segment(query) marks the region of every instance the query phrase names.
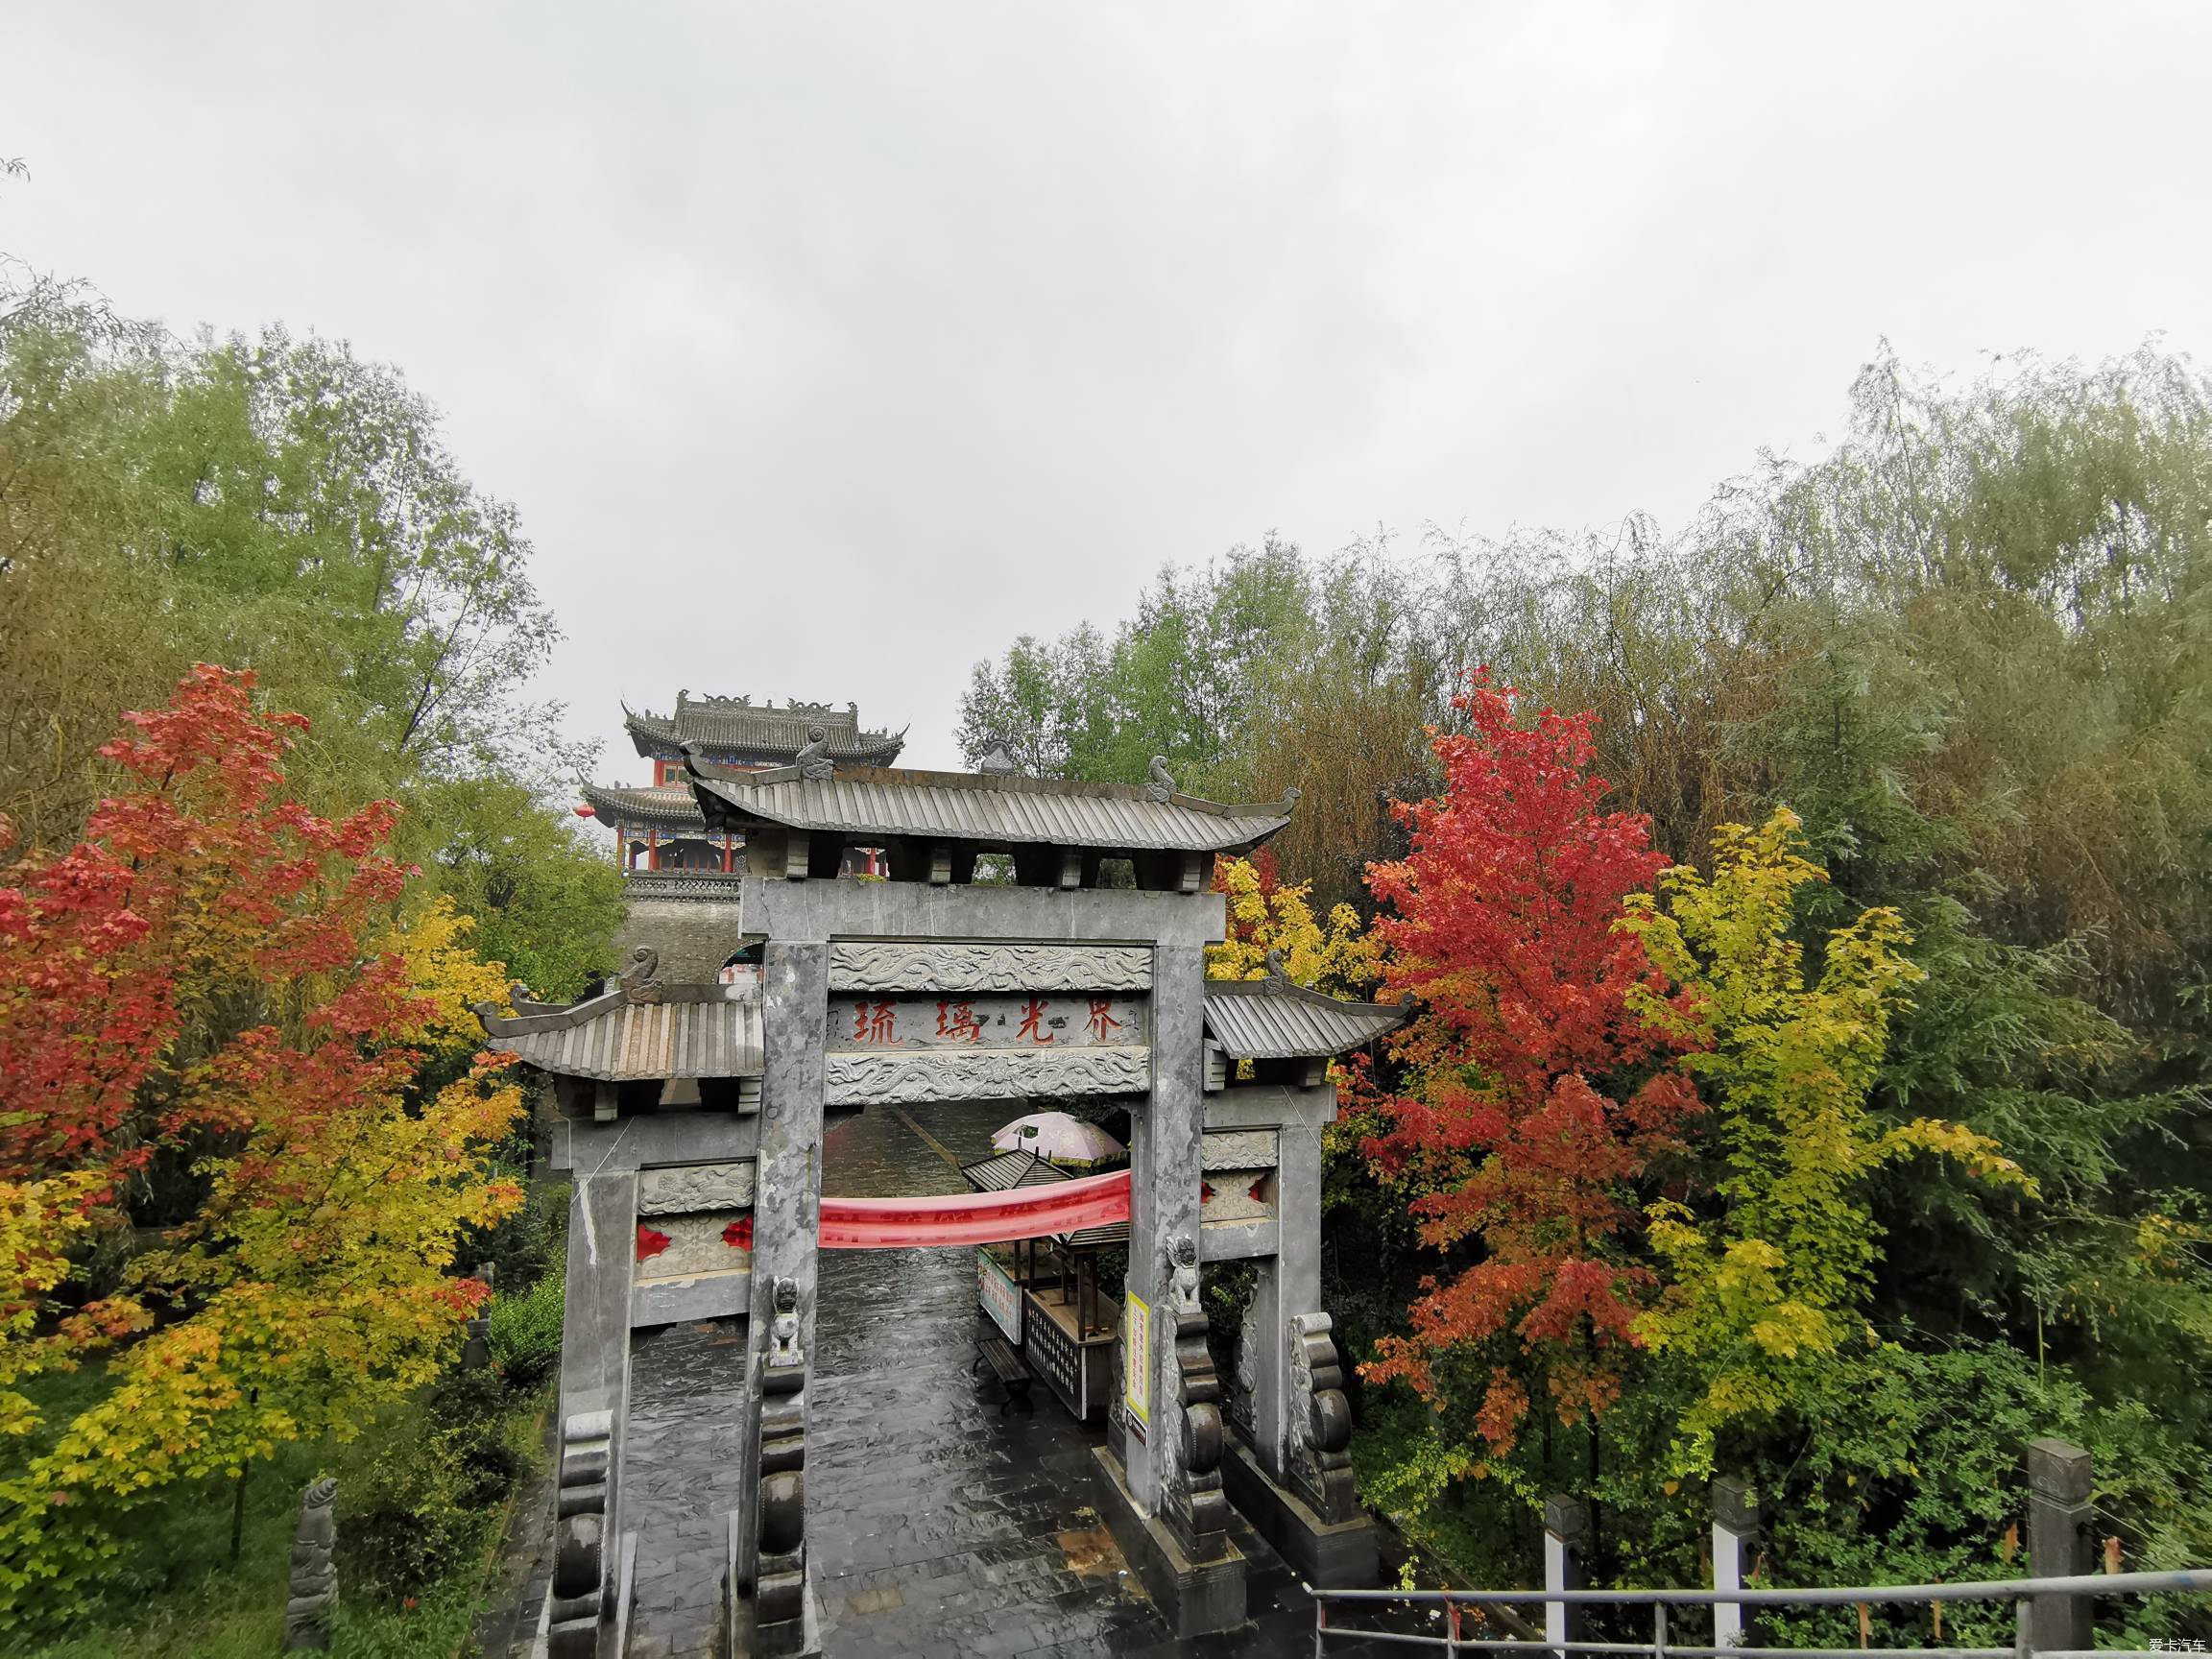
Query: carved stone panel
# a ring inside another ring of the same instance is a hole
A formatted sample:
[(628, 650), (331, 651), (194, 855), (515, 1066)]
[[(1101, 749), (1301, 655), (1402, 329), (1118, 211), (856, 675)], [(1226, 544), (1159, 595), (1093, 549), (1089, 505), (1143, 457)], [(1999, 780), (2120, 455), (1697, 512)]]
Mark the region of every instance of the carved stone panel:
[(1252, 1131), (1214, 1131), (1203, 1135), (1202, 1168), (1210, 1174), (1215, 1171), (1274, 1169), (1278, 1163), (1277, 1130), (1256, 1130)]
[(877, 1052), (831, 1052), (826, 1059), (826, 1103), (832, 1105), (894, 1104), (937, 1101), (1142, 1093), (1149, 1088), (1149, 1048), (1094, 1046), (1064, 1049), (939, 1049)]
[(640, 1171), (637, 1209), (641, 1216), (749, 1208), (755, 1200), (755, 1164), (751, 1159), (726, 1163), (646, 1169)]
[(1207, 1224), (1246, 1222), (1273, 1218), (1276, 1214), (1276, 1180), (1271, 1169), (1240, 1169), (1233, 1170), (1210, 1170), (1202, 1180), (1200, 1219)]
[(1152, 952), (1149, 948), (1118, 946), (901, 943), (843, 943), (830, 949), (830, 982), (831, 992), (982, 994), (1031, 991), (1148, 991), (1152, 983)]
[(750, 1210), (658, 1216), (640, 1221), (637, 1227), (636, 1282), (641, 1284), (724, 1272), (749, 1271), (752, 1264), (752, 1226)]

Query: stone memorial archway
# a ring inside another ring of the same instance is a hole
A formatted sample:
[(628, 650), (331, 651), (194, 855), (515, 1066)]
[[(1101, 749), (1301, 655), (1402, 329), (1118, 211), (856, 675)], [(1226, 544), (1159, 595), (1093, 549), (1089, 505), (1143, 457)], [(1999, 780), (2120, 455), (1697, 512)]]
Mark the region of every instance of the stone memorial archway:
[[(1393, 1027), (1397, 1011), (1339, 1002), (1274, 981), (1208, 986), (1203, 952), (1223, 935), (1223, 900), (1201, 889), (1215, 853), (1245, 852), (1286, 824), (1292, 803), (1231, 806), (1178, 794), (1157, 766), (1149, 788), (844, 766), (803, 754), (797, 766), (742, 774), (689, 760), (686, 774), (710, 830), (742, 832), (749, 865), (727, 947), (759, 943), (758, 985), (661, 985), (647, 947), (624, 983), (568, 1009), (518, 1002), (516, 1018), (485, 1017), (491, 1036), (554, 1077), (560, 1112), (553, 1161), (574, 1177), (562, 1384), (559, 1534), (546, 1626), (554, 1654), (619, 1654), (636, 1551), (621, 1515), (629, 1332), (680, 1319), (743, 1316), (747, 1329), (740, 1498), (729, 1528), (729, 1623), (735, 1653), (806, 1653), (819, 1646), (806, 1538), (805, 1461), (825, 1123), (844, 1112), (929, 1101), (1117, 1096), (1130, 1107), (1129, 1249), (1122, 1396), (1095, 1462), (1099, 1507), (1172, 1628), (1193, 1634), (1243, 1620), (1243, 1565), (1226, 1527), (1233, 1501), (1286, 1558), (1318, 1582), (1370, 1582), (1375, 1544), (1352, 1494), (1339, 1362), (1318, 1297), (1319, 1131), (1336, 1111), (1323, 1062)], [(1256, 1260), (1260, 1285), (1244, 1335), (1249, 1410), (1235, 1432), (1210, 1358), (1198, 1287), (1208, 1261)], [(879, 850), (889, 880), (836, 877), (849, 848)], [(980, 853), (1008, 854), (1013, 884), (973, 883)], [(1106, 860), (1128, 858), (1136, 887), (1097, 886)]]

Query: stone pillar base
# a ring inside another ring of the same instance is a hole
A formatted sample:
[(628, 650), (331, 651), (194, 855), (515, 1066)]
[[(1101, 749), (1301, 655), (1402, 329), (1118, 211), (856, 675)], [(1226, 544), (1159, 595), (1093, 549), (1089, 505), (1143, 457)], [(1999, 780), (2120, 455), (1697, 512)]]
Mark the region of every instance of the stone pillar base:
[[(632, 1605), (637, 1535), (634, 1532), (623, 1535), (620, 1548), (616, 1598), (612, 1618), (601, 1621), (592, 1638), (598, 1659), (622, 1659), (627, 1646), (628, 1623)], [(554, 1598), (549, 1587), (529, 1651), (531, 1659), (551, 1659), (553, 1638), (552, 1612)]]
[(1373, 1588), (1379, 1576), (1379, 1540), (1374, 1522), (1363, 1514), (1351, 1522), (1323, 1523), (1300, 1496), (1271, 1480), (1243, 1441), (1232, 1438), (1219, 1466), (1226, 1493), (1236, 1507), (1307, 1583), (1323, 1589)]
[(819, 1600), (810, 1566), (805, 1591), (802, 1619), (795, 1625), (790, 1621), (762, 1630), (755, 1624), (755, 1602), (738, 1593), (736, 1566), (739, 1544), (739, 1514), (733, 1510), (728, 1514), (727, 1553), (724, 1583), (725, 1625), (728, 1635), (727, 1659), (818, 1659), (822, 1652)]
[(1179, 1639), (1236, 1627), (1245, 1622), (1245, 1559), (1231, 1543), (1220, 1559), (1193, 1564), (1185, 1555), (1169, 1529), (1156, 1517), (1142, 1516), (1128, 1487), (1122, 1464), (1106, 1447), (1092, 1449), (1099, 1508), (1112, 1534), (1173, 1634)]

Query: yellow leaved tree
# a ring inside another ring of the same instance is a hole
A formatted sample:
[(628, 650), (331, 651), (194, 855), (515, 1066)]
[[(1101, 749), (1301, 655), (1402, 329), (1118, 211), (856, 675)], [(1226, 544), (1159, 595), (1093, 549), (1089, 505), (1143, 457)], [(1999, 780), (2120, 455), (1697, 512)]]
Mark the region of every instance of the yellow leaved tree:
[(1282, 885), (1271, 854), (1262, 850), (1251, 858), (1216, 857), (1214, 886), (1226, 896), (1226, 939), (1207, 950), (1207, 976), (1215, 979), (1262, 979), (1269, 976), (1268, 953), (1278, 952), (1288, 980), (1334, 995), (1360, 998), (1370, 994), (1380, 975), (1376, 948), (1350, 903), (1338, 903), (1324, 920), (1315, 917), (1310, 902), (1311, 882)]
[(1667, 1199), (1649, 1206), (1649, 1242), (1669, 1271), (1666, 1291), (1635, 1327), (1645, 1344), (1692, 1361), (1701, 1385), (1679, 1421), (1673, 1454), (1679, 1475), (1710, 1471), (1716, 1432), (1732, 1422), (1768, 1417), (1786, 1407), (1803, 1372), (1849, 1335), (1879, 1253), (1880, 1233), (1863, 1188), (1880, 1165), (1919, 1152), (1951, 1158), (1978, 1177), (2033, 1190), (2033, 1184), (1985, 1135), (1931, 1118), (1886, 1127), (1868, 1106), (1893, 1016), (1923, 973), (1903, 954), (1911, 936), (1895, 910), (1875, 907), (1826, 937), (1817, 975), (1808, 982), (1803, 950), (1790, 935), (1795, 894), (1827, 874), (1801, 854), (1800, 820), (1784, 807), (1757, 829), (1725, 824), (1715, 832), (1713, 878), (1680, 866), (1661, 876), (1665, 906), (1649, 894), (1632, 897), (1622, 927), (1641, 937), (1650, 959), (1676, 986), (1672, 996), (1643, 986), (1632, 995), (1642, 1017), (1696, 1046), (1680, 1063), (1709, 1086), (1721, 1164), (1713, 1213)]

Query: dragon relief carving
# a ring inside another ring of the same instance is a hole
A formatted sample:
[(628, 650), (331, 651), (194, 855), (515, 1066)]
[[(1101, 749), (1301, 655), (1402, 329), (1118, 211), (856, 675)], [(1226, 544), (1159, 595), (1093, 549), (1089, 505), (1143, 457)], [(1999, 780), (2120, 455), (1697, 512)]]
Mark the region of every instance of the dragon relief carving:
[(1284, 1464), (1291, 1484), (1324, 1523), (1355, 1520), (1359, 1513), (1348, 1446), (1352, 1429), (1340, 1359), (1333, 1336), (1333, 1320), (1326, 1311), (1295, 1315), (1287, 1321), (1289, 1384), (1284, 1407), (1285, 1436)]
[(613, 1477), (613, 1412), (605, 1410), (572, 1415), (564, 1422), (559, 1465), (553, 1576), (547, 1635), (549, 1659), (591, 1659), (597, 1653), (602, 1621), (607, 1608), (606, 1569)]
[(795, 1625), (804, 1621), (806, 1572), (805, 1521), (805, 1402), (806, 1359), (801, 1340), (797, 1285), (790, 1277), (778, 1277), (773, 1284), (769, 1351), (762, 1371), (758, 1490), (756, 1532), (757, 1554), (754, 1584), (755, 1618), (758, 1626)]
[(1194, 1241), (1189, 1234), (1178, 1234), (1167, 1242), (1168, 1307), (1173, 1322), (1180, 1439), (1179, 1455), (1170, 1460), (1168, 1521), (1179, 1544), (1194, 1563), (1217, 1559), (1227, 1546), (1228, 1504), (1218, 1469), (1223, 1451), (1222, 1389), (1207, 1344), (1209, 1322), (1200, 1303), (1198, 1259)]
[(1065, 991), (1139, 992), (1152, 988), (1152, 950), (1146, 947), (950, 944), (852, 943), (831, 946), (829, 976), (832, 992), (972, 994)]

